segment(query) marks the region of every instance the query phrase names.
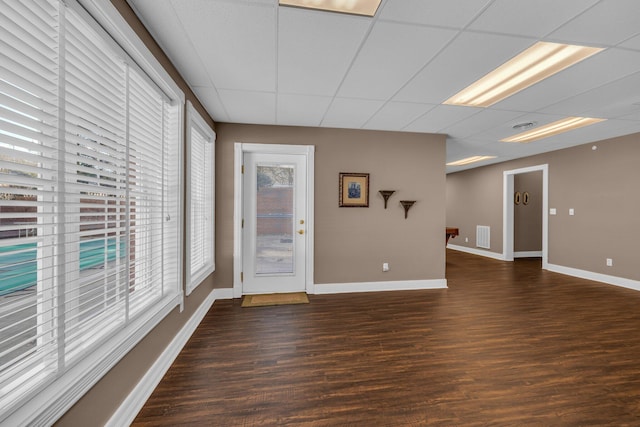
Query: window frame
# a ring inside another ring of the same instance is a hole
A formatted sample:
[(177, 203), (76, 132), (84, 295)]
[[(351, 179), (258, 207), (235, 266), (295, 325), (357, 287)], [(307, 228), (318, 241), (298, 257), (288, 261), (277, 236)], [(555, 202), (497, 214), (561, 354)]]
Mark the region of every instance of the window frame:
[[(186, 128), (187, 154), (187, 170), (186, 213), (185, 217), (186, 223), (186, 260), (185, 264), (186, 274), (186, 295), (190, 295), (193, 290), (215, 271), (215, 145), (216, 133), (206, 122), (190, 101), (187, 101)], [(199, 200), (200, 204), (210, 212), (207, 229), (203, 231), (206, 245), (211, 252), (204, 255), (205, 260), (200, 267), (192, 271), (192, 254), (194, 250), (192, 238), (193, 225), (192, 216), (194, 205), (194, 170), (193, 165), (199, 153), (194, 149), (194, 131), (200, 133), (206, 144), (210, 145), (208, 158), (202, 159), (205, 163), (203, 167), (208, 168), (202, 171), (204, 176), (197, 177), (204, 181), (205, 191), (210, 200)], [(210, 178), (207, 182), (207, 174)]]

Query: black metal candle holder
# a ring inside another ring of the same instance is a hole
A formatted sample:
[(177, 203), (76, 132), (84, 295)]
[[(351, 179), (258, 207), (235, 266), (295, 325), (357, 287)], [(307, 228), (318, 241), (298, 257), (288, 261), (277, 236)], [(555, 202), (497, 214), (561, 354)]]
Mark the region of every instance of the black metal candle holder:
[(379, 190), (379, 192), (382, 196), (384, 200), (384, 209), (387, 209), (387, 204), (388, 200), (393, 193), (395, 193), (395, 190)]
[(409, 209), (413, 206), (416, 201), (414, 200), (401, 200), (400, 202), (404, 208), (405, 212), (405, 220), (408, 216), (408, 213)]

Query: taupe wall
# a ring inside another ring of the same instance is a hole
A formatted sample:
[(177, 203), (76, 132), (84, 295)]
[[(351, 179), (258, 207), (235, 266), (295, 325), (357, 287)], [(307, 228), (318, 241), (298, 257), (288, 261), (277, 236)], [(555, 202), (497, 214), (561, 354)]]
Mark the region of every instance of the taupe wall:
[(464, 173), (448, 174), (446, 178), (446, 226), (459, 228), (459, 235), (451, 240), (449, 244), (476, 248), (476, 225), (491, 226), (490, 243), (491, 252), (501, 252), (502, 240), (502, 233), (501, 224), (496, 221), (501, 220), (502, 210), (502, 194), (495, 191), (487, 191), (498, 185), (502, 189), (502, 176), (499, 170), (500, 176), (493, 173), (479, 173), (477, 168)]
[[(503, 171), (544, 164), (549, 164), (549, 208), (557, 208), (557, 215), (549, 217), (549, 263), (556, 265), (635, 280), (640, 280), (637, 245), (640, 235), (638, 184), (640, 180), (640, 168), (636, 165), (640, 155), (640, 133), (484, 167), (447, 175), (447, 225), (460, 227), (461, 236), (450, 243), (462, 246), (475, 247), (475, 224), (492, 225), (491, 252), (502, 253), (502, 207)], [(606, 267), (605, 258), (613, 258), (613, 267)], [(575, 216), (568, 216), (569, 208), (575, 209)], [(464, 243), (464, 236), (469, 236), (469, 243)]]
[[(267, 126), (218, 123), (216, 148), (217, 216), (217, 286), (231, 287), (233, 271), (233, 170), (234, 142), (315, 145), (315, 271), (314, 280), (315, 284), (444, 279), (444, 251), (443, 236), (445, 224), (445, 135), (439, 135), (299, 127)], [(359, 172), (370, 173), (370, 208), (338, 208), (338, 177), (340, 172)], [(390, 199), (387, 211), (383, 207), (383, 200), (377, 191), (381, 189), (393, 189), (397, 191)], [(417, 200), (406, 220), (399, 200)], [(390, 263), (390, 272), (382, 273), (382, 262)]]
[(524, 196), (520, 204), (514, 205), (514, 252), (529, 252), (542, 250), (542, 176), (542, 171), (535, 171), (522, 174), (518, 174), (514, 176), (514, 191), (521, 194), (528, 193), (528, 203), (524, 204)]

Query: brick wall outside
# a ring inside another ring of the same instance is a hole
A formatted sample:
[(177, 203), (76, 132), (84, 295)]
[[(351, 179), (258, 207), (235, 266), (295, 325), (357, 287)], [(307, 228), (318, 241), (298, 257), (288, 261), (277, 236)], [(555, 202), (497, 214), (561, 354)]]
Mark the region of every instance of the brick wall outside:
[(258, 189), (257, 198), (257, 231), (259, 235), (289, 235), (292, 231), (293, 211), (292, 213), (293, 193), (293, 187), (264, 187)]

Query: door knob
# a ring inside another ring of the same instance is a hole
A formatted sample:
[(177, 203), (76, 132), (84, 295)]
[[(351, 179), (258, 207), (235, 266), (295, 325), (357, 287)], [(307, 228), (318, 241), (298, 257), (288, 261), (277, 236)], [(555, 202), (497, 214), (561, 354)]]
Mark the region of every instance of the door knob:
[(303, 235), (304, 234), (304, 230), (298, 230), (298, 232), (297, 230), (298, 234)]

